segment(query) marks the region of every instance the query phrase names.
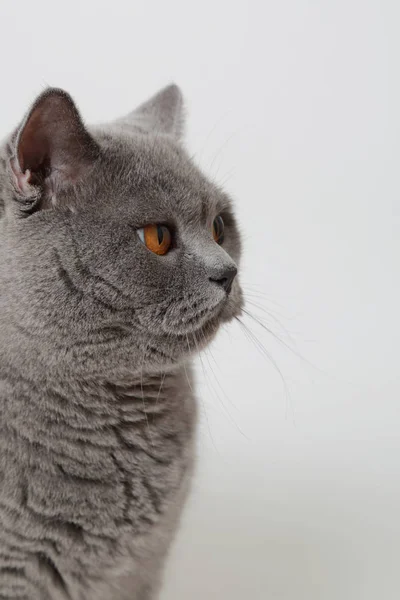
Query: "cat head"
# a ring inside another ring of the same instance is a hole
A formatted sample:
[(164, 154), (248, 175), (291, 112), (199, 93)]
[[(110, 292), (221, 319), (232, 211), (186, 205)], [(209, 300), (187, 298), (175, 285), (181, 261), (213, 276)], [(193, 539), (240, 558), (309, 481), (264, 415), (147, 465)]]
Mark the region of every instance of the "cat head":
[(240, 239), (230, 199), (220, 188), (206, 178), (194, 164), (182, 146), (183, 104), (180, 90), (172, 84), (127, 116), (110, 124), (88, 128), (84, 124), (71, 97), (62, 90), (49, 89), (38, 98), (19, 127), (5, 145), (1, 153), (0, 194), (2, 213), (0, 220), (0, 294), (2, 327), (10, 348), (18, 341), (19, 355), (29, 361), (33, 348), (39, 364), (97, 373), (166, 367), (182, 362), (209, 342), (222, 324), (240, 313), (242, 296), (237, 274), (240, 255)]

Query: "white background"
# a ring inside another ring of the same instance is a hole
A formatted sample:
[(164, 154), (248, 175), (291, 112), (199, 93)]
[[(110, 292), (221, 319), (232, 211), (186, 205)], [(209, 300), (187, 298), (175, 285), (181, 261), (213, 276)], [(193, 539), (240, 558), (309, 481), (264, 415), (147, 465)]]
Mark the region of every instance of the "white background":
[[(400, 437), (399, 314), (400, 211), (399, 204), (400, 96), (400, 4), (394, 0), (351, 0), (213, 1), (191, 2), (165, 1), (0, 2), (1, 93), (0, 136), (6, 134), (21, 117), (30, 101), (47, 85), (62, 86), (74, 95), (86, 119), (94, 122), (122, 115), (170, 80), (179, 83), (187, 99), (188, 121), (187, 145), (207, 174), (225, 184), (235, 199), (245, 242), (242, 278), (251, 311), (263, 320), (272, 335), (246, 317), (245, 323), (266, 349), (254, 346), (239, 326), (231, 326), (219, 338), (198, 369), (202, 416), (199, 445), (199, 468), (181, 531), (170, 560), (163, 600), (218, 598), (224, 600), (397, 600), (400, 596)], [(298, 352), (300, 358), (275, 339), (273, 334)]]

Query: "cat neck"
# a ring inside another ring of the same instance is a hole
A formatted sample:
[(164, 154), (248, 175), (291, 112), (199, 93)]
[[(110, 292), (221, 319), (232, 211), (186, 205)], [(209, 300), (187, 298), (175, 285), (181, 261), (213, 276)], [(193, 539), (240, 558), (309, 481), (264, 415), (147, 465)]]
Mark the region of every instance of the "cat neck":
[(196, 407), (192, 389), (190, 369), (182, 367), (172, 371), (150, 375), (146, 374), (119, 382), (83, 380), (77, 381), (61, 381), (49, 380), (39, 385), (15, 373), (0, 378), (0, 436), (9, 449), (16, 444), (21, 450), (25, 449), (32, 456), (44, 457), (51, 462), (65, 455), (70, 460), (78, 460), (83, 465), (90, 464), (92, 452), (106, 456), (115, 448), (137, 449), (151, 454), (153, 448), (161, 448), (174, 440), (190, 436), (195, 424)]
[(103, 426), (120, 422), (147, 415), (161, 413), (168, 404), (171, 409), (182, 401), (182, 397), (192, 396), (192, 367), (188, 364), (160, 372), (135, 374), (112, 378), (57, 378), (52, 374), (39, 377), (15, 368), (7, 369), (3, 364), (0, 373), (0, 400), (3, 412), (9, 403), (28, 418), (31, 423), (36, 420), (50, 424), (62, 421), (74, 423), (80, 419), (88, 427), (96, 427), (99, 423)]

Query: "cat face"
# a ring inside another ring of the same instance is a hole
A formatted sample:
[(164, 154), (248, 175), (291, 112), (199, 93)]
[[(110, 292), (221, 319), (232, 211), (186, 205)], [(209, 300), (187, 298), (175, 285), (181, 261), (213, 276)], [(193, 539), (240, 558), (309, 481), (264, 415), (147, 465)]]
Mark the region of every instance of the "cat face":
[(191, 161), (179, 142), (181, 126), (181, 94), (174, 85), (157, 95), (126, 118), (111, 124), (86, 130), (69, 96), (57, 90), (49, 90), (40, 97), (7, 148), (6, 181), (1, 194), (4, 200), (3, 241), (8, 258), (1, 265), (4, 293), (20, 297), (20, 303), (6, 308), (10, 318), (31, 338), (40, 335), (52, 363), (62, 361), (91, 370), (129, 369), (138, 364), (146, 369), (178, 363), (208, 343), (221, 325), (240, 313), (242, 296), (237, 274), (240, 255), (240, 240), (230, 200), (224, 192), (205, 178)]

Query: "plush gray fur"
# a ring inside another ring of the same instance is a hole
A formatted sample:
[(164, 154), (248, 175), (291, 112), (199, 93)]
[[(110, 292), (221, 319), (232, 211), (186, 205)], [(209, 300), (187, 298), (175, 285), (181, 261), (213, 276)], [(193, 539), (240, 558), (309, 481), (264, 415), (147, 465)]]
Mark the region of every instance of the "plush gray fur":
[[(235, 271), (240, 252), (239, 237), (229, 198), (194, 166), (179, 141), (182, 131), (182, 96), (177, 86), (170, 86), (125, 118), (108, 125), (86, 129), (70, 97), (64, 91), (49, 89), (38, 99), (18, 129), (5, 142), (0, 152), (0, 600), (150, 600), (158, 593), (163, 562), (179, 519), (193, 466), (193, 439), (197, 412), (190, 365), (191, 358), (213, 338), (220, 325), (240, 313), (242, 298), (237, 277), (229, 295), (217, 281)], [(167, 223), (173, 231), (173, 249), (163, 257), (153, 254), (141, 242), (135, 230), (149, 223)], [(225, 240), (222, 247), (213, 241), (212, 220), (221, 213), (225, 222)]]

